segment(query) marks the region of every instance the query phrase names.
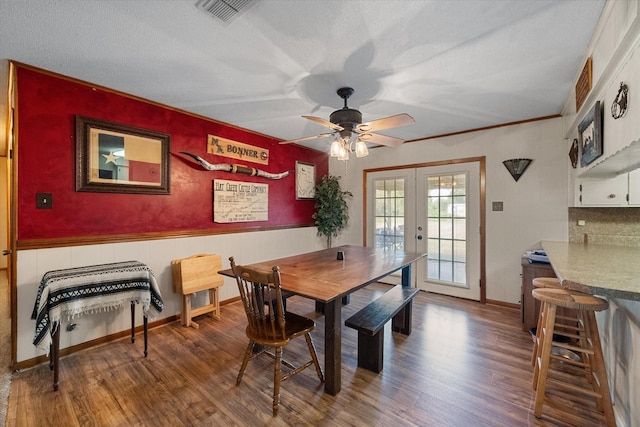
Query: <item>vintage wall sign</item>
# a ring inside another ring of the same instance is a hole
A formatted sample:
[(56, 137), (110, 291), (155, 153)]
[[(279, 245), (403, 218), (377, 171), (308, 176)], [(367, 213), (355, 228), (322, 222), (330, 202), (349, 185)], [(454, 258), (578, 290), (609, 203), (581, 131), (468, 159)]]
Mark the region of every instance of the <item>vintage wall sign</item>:
[(269, 161), (269, 150), (261, 147), (257, 147), (212, 135), (208, 135), (207, 151), (208, 153), (225, 157), (258, 163), (264, 165), (268, 165)]
[(268, 221), (268, 193), (269, 185), (254, 183), (215, 179), (213, 182), (213, 221), (217, 223), (229, 223), (259, 221)]

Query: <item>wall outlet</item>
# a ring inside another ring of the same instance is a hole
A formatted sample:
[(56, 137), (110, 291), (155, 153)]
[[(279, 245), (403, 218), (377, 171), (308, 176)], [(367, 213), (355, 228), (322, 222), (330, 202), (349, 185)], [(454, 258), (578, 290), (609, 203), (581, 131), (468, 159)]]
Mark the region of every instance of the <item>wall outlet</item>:
[(495, 211), (503, 211), (503, 202), (501, 201), (497, 202), (496, 201), (492, 202), (492, 210)]
[(578, 220), (577, 222), (577, 226), (584, 226), (586, 225), (586, 221), (584, 220)]

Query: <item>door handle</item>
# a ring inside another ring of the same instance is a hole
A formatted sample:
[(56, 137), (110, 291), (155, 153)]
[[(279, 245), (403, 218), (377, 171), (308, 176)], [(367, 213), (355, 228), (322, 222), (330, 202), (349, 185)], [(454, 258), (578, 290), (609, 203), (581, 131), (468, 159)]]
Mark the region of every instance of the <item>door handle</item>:
[(10, 250), (3, 250), (2, 253), (3, 256), (6, 256), (12, 254), (12, 251)]

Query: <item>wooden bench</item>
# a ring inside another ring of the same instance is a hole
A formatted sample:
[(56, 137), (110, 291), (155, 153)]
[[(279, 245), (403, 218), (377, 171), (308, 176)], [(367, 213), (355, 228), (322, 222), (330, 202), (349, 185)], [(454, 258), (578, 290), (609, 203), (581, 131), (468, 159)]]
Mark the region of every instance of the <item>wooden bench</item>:
[(410, 288), (397, 285), (389, 291), (369, 304), (345, 321), (345, 325), (358, 331), (358, 366), (369, 370), (378, 373), (383, 369), (384, 335), (384, 327), (387, 322), (392, 319), (392, 330), (407, 335), (411, 333), (412, 300), (420, 291), (416, 288)]

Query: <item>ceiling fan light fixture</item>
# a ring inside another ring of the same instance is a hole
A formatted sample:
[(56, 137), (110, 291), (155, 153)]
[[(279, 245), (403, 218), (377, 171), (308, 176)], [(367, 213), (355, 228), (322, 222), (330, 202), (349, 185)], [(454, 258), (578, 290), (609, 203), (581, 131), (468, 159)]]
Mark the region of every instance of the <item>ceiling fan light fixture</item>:
[(369, 155), (367, 143), (392, 147), (405, 143), (402, 139), (375, 133), (379, 130), (409, 125), (415, 123), (414, 119), (406, 113), (399, 114), (363, 123), (362, 114), (359, 110), (349, 108), (347, 100), (354, 93), (354, 89), (349, 87), (342, 87), (337, 90), (338, 96), (344, 100), (344, 107), (331, 113), (328, 121), (318, 117), (303, 115), (302, 117), (329, 128), (333, 131), (333, 134), (324, 133), (314, 136), (279, 142), (282, 144), (295, 143), (333, 135), (329, 151), (330, 156), (346, 162), (349, 158), (351, 153), (355, 153), (357, 158)]
[(360, 140), (359, 139), (356, 143), (355, 148), (355, 152), (357, 157), (359, 158), (367, 156), (369, 154), (368, 149), (364, 141)]
[(340, 160), (345, 161), (345, 162), (349, 160), (349, 149), (343, 145), (342, 145), (338, 156), (337, 159)]
[(339, 156), (342, 149), (343, 149), (342, 142), (341, 138), (339, 136), (335, 138), (331, 144), (330, 149), (330, 156), (333, 157), (337, 157)]

